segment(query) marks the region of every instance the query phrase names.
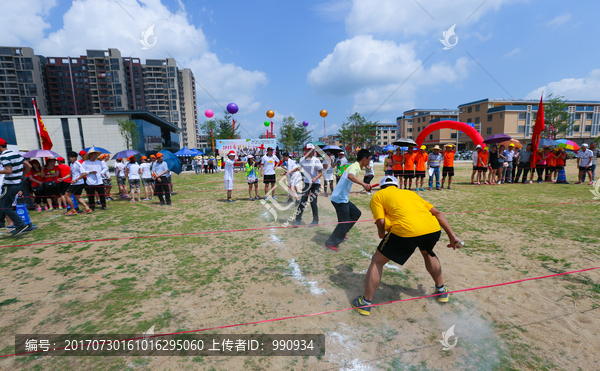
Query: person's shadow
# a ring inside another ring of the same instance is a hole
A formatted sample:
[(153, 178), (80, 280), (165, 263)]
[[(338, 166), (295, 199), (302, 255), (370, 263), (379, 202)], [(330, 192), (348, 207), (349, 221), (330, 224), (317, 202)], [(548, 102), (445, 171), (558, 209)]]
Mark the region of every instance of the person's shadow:
[[(348, 264), (342, 264), (335, 267), (338, 272), (329, 276), (331, 282), (340, 288), (344, 290), (350, 302), (359, 295), (361, 295), (364, 291), (366, 273), (362, 273), (354, 272), (352, 266)], [(427, 295), (425, 290), (420, 283), (417, 288), (412, 288), (399, 285), (391, 285), (384, 282), (385, 277), (383, 277), (379, 287), (376, 291), (373, 300), (373, 304), (381, 303), (408, 297), (417, 297)], [(383, 267), (384, 271), (389, 268)]]

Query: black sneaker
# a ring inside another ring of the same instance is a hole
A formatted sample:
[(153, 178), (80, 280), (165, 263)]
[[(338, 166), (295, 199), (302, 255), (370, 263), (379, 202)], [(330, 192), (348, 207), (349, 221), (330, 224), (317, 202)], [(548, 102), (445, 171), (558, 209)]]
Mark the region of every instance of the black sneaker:
[(10, 232), (9, 233), (10, 237), (16, 237), (30, 232), (29, 225), (24, 225), (24, 226), (17, 228), (14, 229)]
[(108, 210), (107, 206), (102, 206), (102, 210)]
[(372, 304), (370, 303), (366, 303), (362, 295), (355, 298), (352, 302), (352, 307), (360, 314), (366, 316), (370, 316), (370, 313), (371, 307), (365, 307), (363, 306), (370, 305)]
[(301, 220), (296, 220), (293, 225), (293, 227), (299, 227), (301, 223)]
[(166, 203), (162, 202), (161, 201), (160, 206), (164, 206), (165, 204)]
[(171, 202), (167, 202), (167, 205), (170, 206), (171, 204)]
[(307, 226), (310, 227), (314, 227), (318, 225), (319, 223), (319, 221), (318, 220), (314, 220)]

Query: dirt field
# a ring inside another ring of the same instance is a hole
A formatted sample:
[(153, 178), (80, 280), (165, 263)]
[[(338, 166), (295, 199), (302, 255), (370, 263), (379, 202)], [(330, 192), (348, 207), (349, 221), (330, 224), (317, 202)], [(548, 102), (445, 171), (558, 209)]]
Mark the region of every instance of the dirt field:
[[(0, 240), (0, 354), (13, 354), (15, 333), (140, 333), (154, 326), (155, 334), (192, 330), (348, 308), (350, 300), (362, 293), (365, 273), (378, 242), (375, 225), (371, 221), (357, 223), (337, 254), (321, 247), (334, 228), (335, 212), (327, 197), (319, 197), (321, 227), (281, 228), (295, 209), (277, 210), (276, 217), (259, 202), (250, 202), (243, 176), (237, 173), (234, 188), (238, 202), (226, 205), (221, 174), (199, 175), (188, 173), (174, 177), (176, 194), (171, 207), (160, 207), (157, 202), (108, 202), (109, 211), (98, 210), (90, 216), (63, 217), (58, 211), (30, 214), (40, 229), (18, 240)], [(225, 334), (326, 334), (326, 356), (319, 357), (10, 357), (0, 359), (1, 370), (121, 370), (125, 369), (270, 370), (600, 370), (600, 269), (586, 272), (455, 294), (446, 305), (429, 298), (377, 306), (367, 318), (350, 311), (210, 331)], [(593, 201), (592, 186), (575, 185), (575, 166), (571, 163), (567, 170), (570, 185), (545, 184), (482, 186), (470, 185), (470, 163), (458, 164), (453, 189), (419, 193), (445, 214), (458, 236), (467, 242), (462, 250), (447, 249), (445, 233), (435, 249), (443, 265), (444, 279), (451, 291), (600, 266), (599, 202)], [(373, 303), (381, 303), (431, 294), (434, 286), (418, 253), (403, 266), (387, 266)], [(244, 229), (269, 228), (265, 230), (87, 242), (73, 241)], [(360, 220), (371, 220), (370, 195), (356, 193), (350, 199), (364, 212)], [(442, 333), (455, 324), (456, 348), (442, 351)], [(306, 224), (313, 220), (308, 207), (303, 219)], [(287, 199), (280, 189), (280, 201)], [(379, 165), (376, 179), (383, 174)]]

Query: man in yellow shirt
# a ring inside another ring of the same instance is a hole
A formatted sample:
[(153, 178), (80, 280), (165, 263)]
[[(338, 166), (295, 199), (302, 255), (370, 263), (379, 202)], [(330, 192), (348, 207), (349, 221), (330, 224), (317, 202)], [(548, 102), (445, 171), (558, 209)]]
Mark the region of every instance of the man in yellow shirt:
[(381, 190), (375, 193), (371, 201), (371, 207), (378, 230), (379, 236), (382, 240), (372, 258), (371, 263), (366, 275), (365, 290), (363, 295), (359, 296), (352, 301), (353, 308), (361, 315), (370, 315), (371, 301), (375, 292), (381, 281), (383, 266), (391, 260), (402, 266), (418, 247), (424, 259), (427, 270), (434, 280), (436, 287), (436, 292), (439, 302), (448, 302), (448, 288), (443, 285), (441, 263), (433, 250), (441, 235), (441, 228), (444, 229), (450, 240), (448, 247), (459, 248), (464, 244), (454, 233), (447, 220), (442, 213), (418, 195), (410, 191), (398, 189), (398, 183), (396, 178), (391, 176), (384, 176), (380, 183)]

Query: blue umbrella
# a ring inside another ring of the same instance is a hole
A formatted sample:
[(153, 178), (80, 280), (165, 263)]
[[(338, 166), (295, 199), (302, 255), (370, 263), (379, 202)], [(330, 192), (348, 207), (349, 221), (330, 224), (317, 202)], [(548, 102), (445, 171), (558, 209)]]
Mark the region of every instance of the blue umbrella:
[(340, 146), (332, 145), (328, 145), (324, 147), (323, 146), (322, 150), (327, 151), (327, 150), (334, 151), (342, 151), (342, 148), (338, 147)]
[(543, 138), (539, 140), (538, 148), (539, 147), (541, 147), (550, 146), (554, 148), (554, 147), (558, 146), (559, 142), (556, 141), (551, 139)]
[[(139, 154), (139, 152), (135, 150), (131, 150), (129, 149), (127, 150), (126, 150), (118, 152), (114, 155), (113, 155), (112, 159), (125, 158), (127, 158), (134, 155)], [(99, 149), (97, 146), (96, 149)]]
[(384, 152), (391, 151), (389, 150), (395, 151), (397, 147), (393, 145), (390, 144), (386, 146), (383, 149)]
[(86, 153), (89, 152), (90, 148), (94, 148), (95, 150), (100, 151), (103, 153), (107, 153), (110, 154), (111, 152), (101, 147), (98, 147), (95, 146), (86, 148), (83, 149)]
[(163, 154), (163, 160), (167, 163), (169, 170), (177, 174), (180, 174), (182, 170), (181, 165), (181, 163), (177, 156), (171, 152), (166, 150), (161, 150), (159, 153)]

